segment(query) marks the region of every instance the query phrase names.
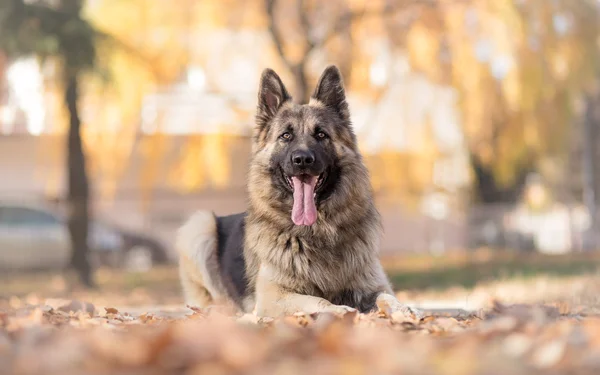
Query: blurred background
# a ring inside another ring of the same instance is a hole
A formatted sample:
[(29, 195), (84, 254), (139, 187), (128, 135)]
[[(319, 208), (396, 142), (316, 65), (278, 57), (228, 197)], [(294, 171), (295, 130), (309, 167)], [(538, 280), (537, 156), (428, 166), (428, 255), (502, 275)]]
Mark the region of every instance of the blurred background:
[[(49, 276), (71, 266), (87, 286), (125, 279), (131, 286), (168, 284), (170, 293), (178, 297), (173, 239), (176, 228), (196, 209), (211, 209), (223, 215), (246, 209), (245, 181), (259, 76), (265, 67), (277, 70), (297, 101), (306, 101), (324, 67), (335, 63), (343, 72), (356, 133), (371, 174), (377, 204), (386, 227), (381, 252), (392, 272), (392, 279), (399, 288), (421, 288), (456, 284), (466, 286), (511, 273), (572, 275), (595, 271), (599, 262), (598, 213), (600, 117), (600, 2), (591, 0), (135, 0), (4, 0), (0, 5), (0, 238), (1, 298), (42, 290), (65, 291), (64, 281)], [(43, 285), (27, 282), (38, 277)]]

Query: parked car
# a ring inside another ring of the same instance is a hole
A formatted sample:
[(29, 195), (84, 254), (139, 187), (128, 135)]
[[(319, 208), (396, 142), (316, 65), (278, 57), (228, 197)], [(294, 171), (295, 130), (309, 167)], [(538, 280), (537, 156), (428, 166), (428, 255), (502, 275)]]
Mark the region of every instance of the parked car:
[(144, 234), (118, 227), (116, 225), (101, 221), (94, 221), (91, 226), (90, 235), (90, 241), (92, 244), (93, 254), (98, 264), (117, 266), (121, 264), (128, 269), (134, 269), (143, 270), (151, 268), (154, 264), (164, 264), (169, 262), (168, 250), (162, 244), (158, 239)]
[[(54, 269), (63, 267), (68, 264), (71, 252), (71, 246), (65, 216), (56, 210), (40, 205), (30, 205), (0, 202), (0, 268), (7, 269)], [(92, 262), (96, 267), (100, 265), (122, 267), (129, 269), (144, 271), (156, 264), (168, 262), (168, 251), (158, 240), (146, 235), (121, 228), (113, 224), (100, 220), (95, 220), (90, 223), (89, 234), (89, 242)]]

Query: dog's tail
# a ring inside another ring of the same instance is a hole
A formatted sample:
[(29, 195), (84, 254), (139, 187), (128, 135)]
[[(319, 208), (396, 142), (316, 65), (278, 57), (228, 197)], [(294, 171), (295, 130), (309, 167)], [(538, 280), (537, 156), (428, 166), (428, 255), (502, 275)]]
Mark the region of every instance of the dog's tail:
[(216, 303), (225, 297), (225, 290), (219, 268), (218, 253), (218, 239), (216, 218), (211, 211), (197, 211), (188, 220), (178, 231), (176, 241), (176, 248), (179, 254), (179, 265), (180, 277), (186, 304), (198, 307), (203, 307)]

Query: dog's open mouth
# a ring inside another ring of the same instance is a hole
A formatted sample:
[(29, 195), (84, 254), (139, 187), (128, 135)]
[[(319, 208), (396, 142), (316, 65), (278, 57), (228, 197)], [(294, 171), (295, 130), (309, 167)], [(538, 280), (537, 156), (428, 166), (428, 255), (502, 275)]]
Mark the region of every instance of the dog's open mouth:
[(320, 174), (322, 175), (316, 176), (307, 174), (303, 174), (295, 176), (285, 176), (287, 182), (293, 191), (293, 205), (291, 218), (295, 225), (305, 225), (309, 226), (314, 224), (317, 219), (317, 212), (315, 200), (317, 192), (323, 185), (325, 173)]
[[(289, 176), (284, 174), (285, 179), (291, 189), (294, 190), (294, 185), (293, 178), (298, 178), (302, 180), (306, 180), (310, 178), (310, 177), (314, 177), (307, 174), (303, 174), (298, 176)], [(314, 190), (314, 194), (316, 197), (316, 195), (322, 187), (324, 183), (325, 179), (325, 173), (321, 173), (317, 178), (316, 184)]]

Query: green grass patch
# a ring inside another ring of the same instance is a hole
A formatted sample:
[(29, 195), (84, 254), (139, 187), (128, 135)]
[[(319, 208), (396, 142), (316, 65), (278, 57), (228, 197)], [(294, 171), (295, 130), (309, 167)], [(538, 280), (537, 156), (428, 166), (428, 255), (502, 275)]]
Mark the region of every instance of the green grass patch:
[[(600, 269), (600, 259), (597, 255), (583, 256), (546, 256), (537, 254), (533, 255), (509, 255), (503, 254), (484, 260), (475, 260), (467, 259), (459, 261), (440, 258), (432, 259), (430, 267), (422, 266), (417, 269), (413, 269), (409, 266), (405, 267), (387, 267), (386, 271), (395, 289), (400, 290), (444, 289), (456, 286), (471, 288), (479, 283), (512, 278), (528, 278), (541, 275), (546, 275), (556, 277), (574, 276), (595, 273)], [(423, 258), (418, 263), (423, 264)]]

